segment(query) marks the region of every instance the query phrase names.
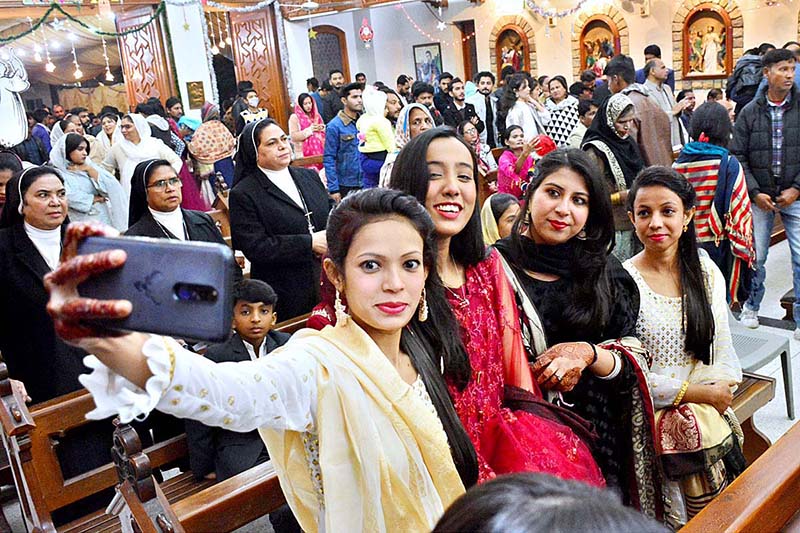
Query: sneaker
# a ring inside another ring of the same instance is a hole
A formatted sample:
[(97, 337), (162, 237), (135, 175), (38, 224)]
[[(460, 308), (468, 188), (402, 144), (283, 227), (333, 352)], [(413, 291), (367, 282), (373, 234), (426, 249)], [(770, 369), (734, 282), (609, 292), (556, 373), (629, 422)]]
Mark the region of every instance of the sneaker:
[(759, 327), (759, 322), (757, 312), (746, 307), (743, 307), (739, 320), (742, 325), (748, 328), (755, 329)]

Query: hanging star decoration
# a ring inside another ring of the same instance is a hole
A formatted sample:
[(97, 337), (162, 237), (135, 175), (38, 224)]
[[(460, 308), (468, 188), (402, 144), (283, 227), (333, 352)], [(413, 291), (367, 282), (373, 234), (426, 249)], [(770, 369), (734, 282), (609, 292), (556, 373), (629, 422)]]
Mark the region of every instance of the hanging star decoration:
[(446, 28), (446, 23), (443, 21), (439, 21), (436, 26), (439, 31), (444, 31)]
[(313, 28), (309, 28), (308, 31), (308, 38), (311, 39), (316, 39), (317, 35), (317, 33)]

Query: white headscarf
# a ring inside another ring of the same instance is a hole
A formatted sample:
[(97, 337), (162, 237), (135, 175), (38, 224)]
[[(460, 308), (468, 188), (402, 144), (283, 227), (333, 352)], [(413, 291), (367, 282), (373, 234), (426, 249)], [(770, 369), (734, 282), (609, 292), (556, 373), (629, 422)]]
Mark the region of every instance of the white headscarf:
[(161, 158), (160, 153), (161, 146), (166, 146), (158, 139), (152, 137), (149, 123), (142, 115), (133, 113), (125, 116), (130, 118), (140, 137), (140, 141), (137, 145), (127, 139), (122, 135), (119, 125), (125, 117), (120, 120), (112, 138), (114, 146), (119, 146), (125, 156), (125, 160), (121, 165), (120, 171), (121, 181), (126, 193), (130, 194), (132, 175), (137, 164), (144, 160)]
[[(70, 178), (89, 180), (95, 187), (96, 193), (107, 198), (106, 206), (108, 210), (112, 225), (119, 231), (125, 231), (128, 227), (128, 211), (129, 205), (128, 196), (117, 179), (102, 168), (91, 161), (87, 154), (86, 163), (98, 172), (98, 181), (92, 180), (84, 171), (69, 169), (71, 162), (67, 157), (66, 148), (67, 134), (63, 134), (52, 147), (50, 154), (50, 163), (60, 171), (65, 180), (68, 196)], [(88, 143), (85, 136), (81, 136), (84, 140)]]
[(61, 127), (60, 122), (62, 121), (57, 121), (54, 125), (50, 132), (50, 136), (51, 146), (53, 145), (60, 139), (65, 135)]

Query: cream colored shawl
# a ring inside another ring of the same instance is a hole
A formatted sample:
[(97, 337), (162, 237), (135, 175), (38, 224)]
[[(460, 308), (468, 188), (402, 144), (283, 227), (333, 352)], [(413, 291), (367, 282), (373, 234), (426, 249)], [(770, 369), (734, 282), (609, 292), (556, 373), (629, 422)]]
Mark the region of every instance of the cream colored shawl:
[[(446, 435), (440, 421), (402, 378), (368, 335), (350, 320), (346, 325), (329, 326), (320, 332), (306, 330), (297, 333), (307, 351), (318, 361), (320, 369), (317, 374), (318, 400), (316, 416), (319, 441), (319, 458), (324, 495), (320, 501), (309, 471), (303, 433), (260, 429), (279, 477), (286, 499), (303, 529), (308, 532), (323, 531), (371, 532), (400, 531), (430, 531), (447, 507), (465, 490), (453, 462)], [(320, 504), (324, 505), (324, 524), (320, 524)], [(292, 343), (296, 350), (302, 343)]]

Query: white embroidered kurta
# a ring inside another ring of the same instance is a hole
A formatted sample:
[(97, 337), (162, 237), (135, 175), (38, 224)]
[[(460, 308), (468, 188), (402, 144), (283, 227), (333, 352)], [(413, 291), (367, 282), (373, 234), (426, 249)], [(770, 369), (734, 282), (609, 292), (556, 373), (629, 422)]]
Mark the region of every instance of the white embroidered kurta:
[(545, 126), (549, 125), (551, 118), (550, 112), (546, 108), (540, 111), (531, 104), (528, 104), (517, 101), (514, 105), (508, 112), (505, 125), (506, 129), (513, 125), (522, 126), (525, 142), (527, 142), (537, 135), (545, 133)]
[(640, 293), (640, 309), (636, 326), (636, 334), (653, 359), (648, 378), (655, 409), (671, 406), (685, 380), (695, 384), (725, 380), (740, 382), (742, 378), (741, 366), (732, 344), (728, 320), (725, 278), (707, 254), (701, 253), (701, 264), (706, 277), (710, 295), (715, 328), (715, 334), (712, 346), (713, 365), (706, 365), (685, 352), (684, 348), (685, 336), (681, 329), (682, 319), (681, 298), (664, 296), (654, 292), (646, 282), (631, 260), (626, 261), (624, 265), (638, 286)]

